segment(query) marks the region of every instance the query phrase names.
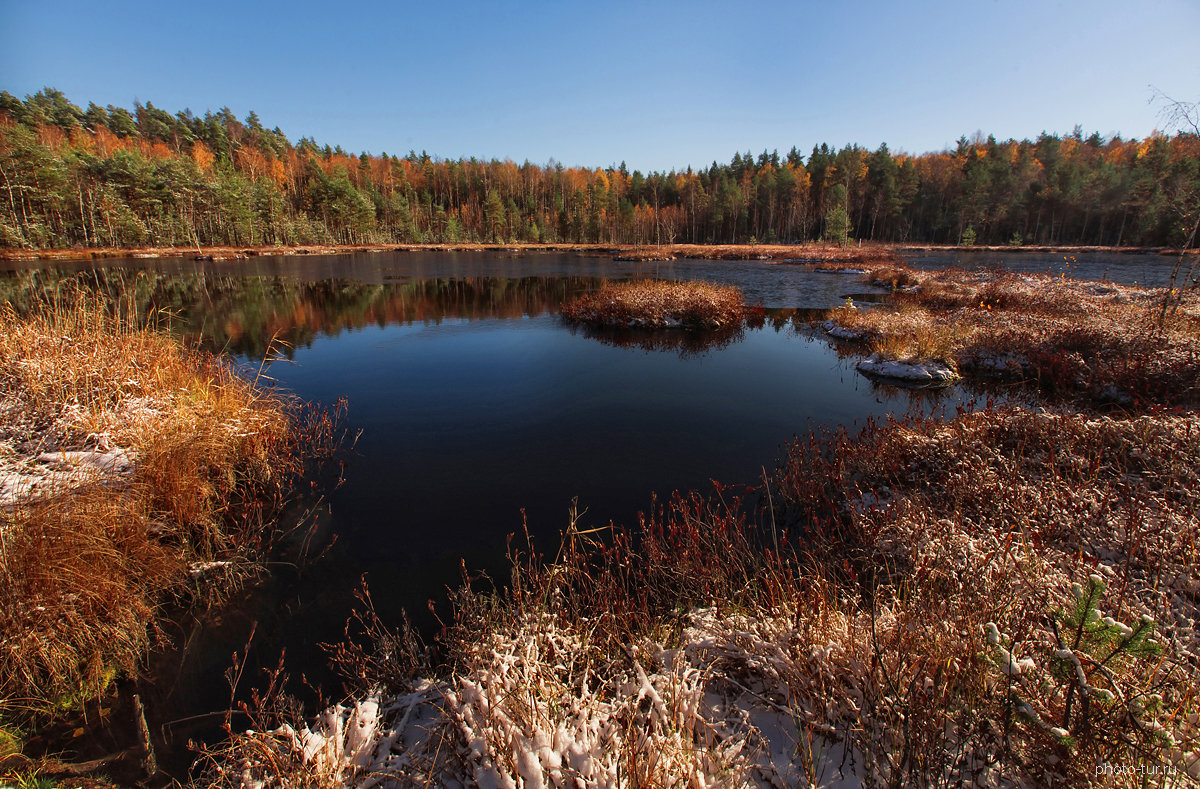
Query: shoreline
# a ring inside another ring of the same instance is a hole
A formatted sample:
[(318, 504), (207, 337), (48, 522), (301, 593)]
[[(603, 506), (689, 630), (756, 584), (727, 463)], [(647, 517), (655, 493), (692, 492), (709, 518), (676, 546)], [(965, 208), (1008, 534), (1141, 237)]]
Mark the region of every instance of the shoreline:
[[(214, 609), (259, 572), (262, 560), (283, 535), (308, 526), (302, 515), (293, 522), (279, 516), (294, 496), (328, 418), (242, 375), (226, 359), (200, 350), (155, 327), (145, 327), (101, 298), (80, 288), (23, 316), (0, 309), (0, 597), (0, 785), (23, 765), (51, 767), (60, 749), (109, 773), (140, 780), (134, 747), (113, 755), (98, 747), (101, 737), (84, 737), (107, 726), (108, 736), (133, 738), (102, 710), (125, 709), (151, 659), (169, 649), (177, 616)], [(67, 724), (81, 733), (65, 737), (60, 730)]]
[(1131, 255), (1152, 254), (1164, 256), (1193, 255), (1200, 254), (1200, 248), (1182, 249), (1175, 247), (1071, 245), (976, 245), (970, 246), (946, 245), (899, 244), (894, 247), (897, 252), (944, 252), (955, 251), (972, 253), (978, 252), (1018, 254), (1037, 253), (1041, 254), (1072, 253), (1127, 254)]
[(568, 244), (514, 243), (510, 244), (462, 242), (457, 243), (405, 244), (338, 244), (172, 247), (140, 247), (24, 250), (18, 249), (0, 249), (0, 261), (33, 261), (37, 260), (78, 261), (118, 258), (188, 258), (200, 260), (234, 260), (265, 256), (285, 256), (399, 252), (491, 252), (527, 254), (538, 253), (569, 253), (584, 256), (614, 257), (623, 260), (714, 259), (727, 260), (755, 260), (763, 262), (783, 262), (799, 256), (806, 259), (855, 261), (891, 257), (891, 247), (882, 244), (842, 247), (815, 243), (791, 245), (727, 245), (677, 244), (647, 245), (586, 243)]
[(844, 247), (819, 243), (734, 245), (674, 244), (648, 245), (612, 244), (543, 244), (525, 243), (503, 244), (474, 243), (314, 245), (281, 246), (277, 245), (179, 247), (140, 247), (36, 250), (0, 249), (0, 261), (81, 261), (117, 258), (190, 258), (200, 260), (235, 260), (264, 256), (285, 256), (399, 252), (495, 252), (524, 254), (541, 253), (565, 253), (644, 261), (681, 259), (754, 260), (765, 262), (875, 261), (896, 258), (904, 252), (946, 252), (1023, 254), (1036, 253), (1075, 253), (1150, 254), (1168, 256), (1200, 254), (1200, 250), (1163, 247), (1113, 247), (1086, 245), (965, 246), (908, 244), (871, 243)]

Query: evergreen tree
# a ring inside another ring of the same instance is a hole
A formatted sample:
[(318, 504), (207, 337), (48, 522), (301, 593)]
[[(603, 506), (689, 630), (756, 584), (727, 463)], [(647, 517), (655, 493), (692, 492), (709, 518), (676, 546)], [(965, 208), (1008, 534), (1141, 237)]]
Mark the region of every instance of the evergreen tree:
[(824, 240), (828, 243), (832, 243), (845, 247), (849, 240), (849, 217), (845, 207), (846, 199), (846, 188), (841, 184), (836, 184), (829, 190), (827, 203), (828, 207), (825, 216), (825, 229)]
[(294, 144), (277, 128), (268, 131), (254, 111), (242, 123), (226, 108), (199, 117), (186, 110), (171, 115), (149, 102), (134, 104), (134, 111), (92, 104), (82, 113), (58, 91), (48, 88), (23, 100), (0, 92), (0, 243), (33, 246), (110, 245), (140, 240), (157, 243), (246, 243), (276, 239), (418, 241), (427, 238), (528, 239), (627, 242), (738, 242), (749, 238), (793, 241), (822, 237), (836, 244), (859, 238), (943, 243), (1011, 241), (1165, 245), (1185, 243), (1200, 214), (1194, 208), (1200, 188), (1200, 136), (1188, 127), (1171, 138), (1160, 134), (1142, 141), (1078, 134), (1003, 141), (981, 135), (960, 139), (955, 150), (915, 156), (895, 155), (883, 144), (874, 153), (850, 144), (839, 150), (816, 144), (806, 162), (795, 146), (787, 154), (735, 152), (728, 164), (668, 172), (629, 172), (626, 166), (593, 169), (476, 159), (440, 161), (423, 152), (399, 156), (356, 154), (303, 137)]

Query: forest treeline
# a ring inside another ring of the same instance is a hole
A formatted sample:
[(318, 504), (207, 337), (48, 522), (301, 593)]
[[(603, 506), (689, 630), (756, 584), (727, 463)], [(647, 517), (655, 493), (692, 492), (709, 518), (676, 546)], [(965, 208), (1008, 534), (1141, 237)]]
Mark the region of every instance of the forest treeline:
[(304, 137), (293, 144), (279, 128), (267, 129), (253, 111), (242, 121), (225, 109), (199, 117), (188, 111), (171, 114), (148, 102), (125, 108), (74, 105), (59, 91), (48, 88), (23, 100), (0, 92), (0, 247), (97, 247), (439, 242), (753, 243), (856, 239), (913, 243), (1181, 245), (1200, 202), (1200, 138), (1187, 133), (1126, 140), (1093, 134), (1043, 135), (1031, 140), (960, 139), (954, 150), (914, 155), (850, 146), (741, 155), (706, 169), (644, 173), (621, 166), (584, 168), (470, 159), (446, 160), (424, 154), (355, 156)]

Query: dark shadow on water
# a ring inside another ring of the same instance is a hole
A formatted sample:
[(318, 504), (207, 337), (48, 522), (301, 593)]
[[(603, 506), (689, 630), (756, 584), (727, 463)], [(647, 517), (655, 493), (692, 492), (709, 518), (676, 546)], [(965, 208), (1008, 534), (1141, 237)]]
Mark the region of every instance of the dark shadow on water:
[(567, 324), (571, 332), (613, 347), (638, 349), (649, 352), (660, 352), (675, 353), (681, 358), (704, 354), (709, 351), (724, 348), (743, 339), (745, 331), (741, 326), (704, 330), (694, 330), (678, 328), (658, 329), (647, 329), (589, 326)]

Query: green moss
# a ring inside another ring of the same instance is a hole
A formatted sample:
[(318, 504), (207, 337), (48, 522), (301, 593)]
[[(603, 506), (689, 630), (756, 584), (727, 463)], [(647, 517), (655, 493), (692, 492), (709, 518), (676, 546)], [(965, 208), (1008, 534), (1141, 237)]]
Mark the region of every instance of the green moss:
[(53, 700), (51, 704), (53, 714), (66, 714), (82, 709), (88, 700), (103, 696), (118, 676), (118, 668), (112, 665), (103, 665), (97, 671), (81, 677), (81, 681), (79, 687), (61, 695)]
[(22, 751), (23, 743), (23, 739), (20, 732), (15, 728), (0, 722), (0, 763), (9, 757)]

